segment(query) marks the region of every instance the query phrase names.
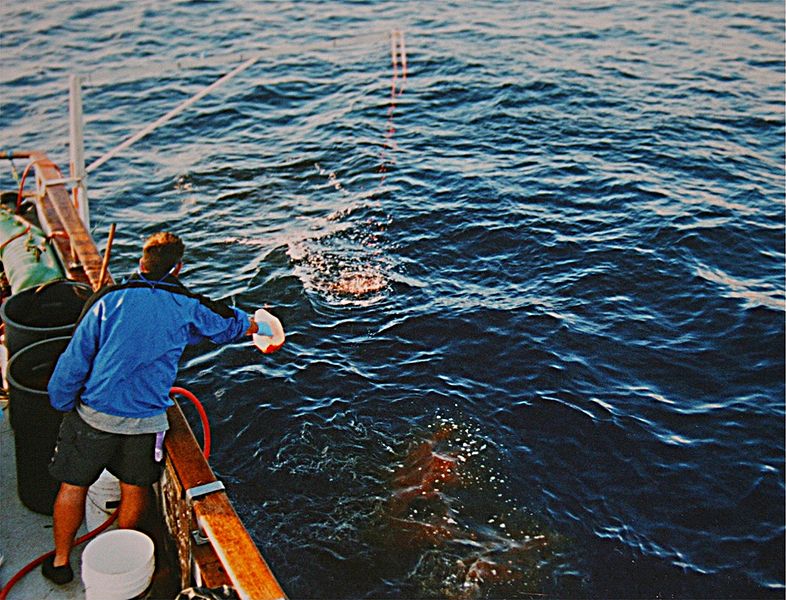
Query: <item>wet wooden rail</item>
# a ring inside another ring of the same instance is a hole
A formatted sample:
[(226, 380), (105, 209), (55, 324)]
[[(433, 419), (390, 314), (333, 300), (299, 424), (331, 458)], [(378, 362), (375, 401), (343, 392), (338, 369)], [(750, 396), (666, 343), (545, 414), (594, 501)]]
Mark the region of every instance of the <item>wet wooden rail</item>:
[[(229, 582), (240, 597), (255, 600), (272, 600), (286, 598), (284, 593), (247, 531), (241, 522), (224, 491), (215, 491), (191, 501), (194, 516), (187, 527), (180, 523), (178, 537), (191, 536), (193, 531), (197, 531), (211, 542), (201, 547), (202, 561), (198, 577), (207, 587), (215, 587)], [(205, 459), (181, 410), (177, 404), (168, 410), (170, 429), (165, 438), (168, 458), (167, 468), (172, 470), (180, 488), (179, 503), (187, 502), (184, 491), (217, 481), (215, 475)], [(191, 511), (181, 505), (177, 510), (167, 510), (169, 514), (187, 514)]]

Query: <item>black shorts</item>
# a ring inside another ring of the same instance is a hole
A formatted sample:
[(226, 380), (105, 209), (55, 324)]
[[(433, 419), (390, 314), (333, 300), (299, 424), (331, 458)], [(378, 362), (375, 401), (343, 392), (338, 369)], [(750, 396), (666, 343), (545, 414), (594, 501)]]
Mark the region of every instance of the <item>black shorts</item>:
[(163, 463), (155, 461), (154, 455), (156, 439), (156, 433), (128, 435), (105, 432), (94, 428), (82, 420), (75, 410), (66, 414), (63, 419), (53, 457), (48, 469), (54, 479), (77, 486), (86, 487), (93, 484), (105, 468), (122, 482), (139, 486), (147, 486), (159, 480)]

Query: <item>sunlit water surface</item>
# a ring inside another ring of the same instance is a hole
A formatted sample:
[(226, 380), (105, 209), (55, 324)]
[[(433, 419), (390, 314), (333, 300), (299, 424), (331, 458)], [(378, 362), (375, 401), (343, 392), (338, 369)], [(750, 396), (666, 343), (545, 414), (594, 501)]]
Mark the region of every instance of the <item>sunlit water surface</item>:
[(292, 598), (782, 597), (784, 592), (784, 12), (783, 2), (349, 2), (343, 3), (145, 2), (3, 2), (0, 114), (4, 148), (40, 148), (67, 166), (67, 75), (82, 74), (88, 163), (253, 55), (259, 62), (177, 118), (93, 172), (89, 180), (94, 236), (103, 245), (111, 222), (119, 224), (111, 268), (117, 276), (133, 269), (142, 238), (165, 225), (181, 233), (188, 243), (186, 278), (191, 287), (249, 310), (266, 305), (285, 323), (288, 344), (277, 354), (263, 357), (246, 342), (221, 348), (199, 346), (185, 355), (179, 382), (201, 397), (212, 420), (215, 470), (286, 591)]

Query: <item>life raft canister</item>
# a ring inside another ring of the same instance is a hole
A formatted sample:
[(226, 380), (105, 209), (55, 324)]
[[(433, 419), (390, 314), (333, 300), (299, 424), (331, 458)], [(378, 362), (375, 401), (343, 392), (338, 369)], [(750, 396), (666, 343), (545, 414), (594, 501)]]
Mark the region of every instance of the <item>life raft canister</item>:
[(41, 229), (6, 210), (0, 210), (0, 260), (13, 293), (58, 279), (64, 278), (65, 274), (49, 242)]

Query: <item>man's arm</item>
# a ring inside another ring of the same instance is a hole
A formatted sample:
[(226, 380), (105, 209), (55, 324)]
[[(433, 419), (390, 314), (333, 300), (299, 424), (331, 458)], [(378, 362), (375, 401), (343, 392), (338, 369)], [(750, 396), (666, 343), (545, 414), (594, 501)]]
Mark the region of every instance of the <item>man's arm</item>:
[(73, 409), (86, 382), (92, 369), (93, 360), (98, 350), (98, 329), (103, 305), (99, 302), (83, 317), (76, 329), (73, 336), (66, 349), (59, 358), (48, 384), (48, 392), (51, 404), (56, 410), (67, 412)]

